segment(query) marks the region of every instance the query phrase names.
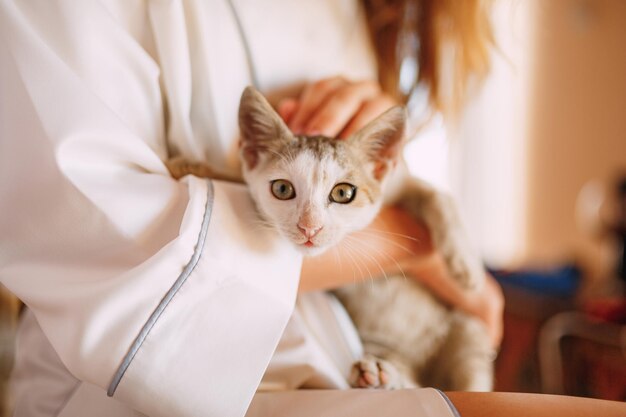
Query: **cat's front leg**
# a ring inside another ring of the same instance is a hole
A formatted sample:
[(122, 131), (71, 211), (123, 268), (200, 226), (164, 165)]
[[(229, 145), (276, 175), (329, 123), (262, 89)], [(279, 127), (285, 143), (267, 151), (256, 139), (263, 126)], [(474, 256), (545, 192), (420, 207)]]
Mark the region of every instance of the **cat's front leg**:
[(165, 164), (169, 171), (171, 176), (176, 179), (179, 179), (187, 175), (192, 175), (203, 178), (214, 178), (215, 172), (207, 164), (200, 162), (194, 162), (180, 156), (165, 161)]
[(349, 379), (350, 385), (354, 388), (369, 388), (392, 389), (412, 388), (417, 386), (412, 381), (408, 380), (398, 368), (390, 362), (376, 357), (372, 355), (365, 355), (365, 357), (354, 364)]
[(171, 176), (175, 179), (179, 179), (187, 175), (191, 175), (202, 178), (208, 178), (212, 179), (239, 183), (243, 182), (241, 176), (226, 174), (215, 169), (206, 163), (202, 162), (195, 162), (180, 156), (165, 161), (165, 164)]
[(485, 271), (479, 258), (472, 249), (468, 238), (461, 223), (455, 202), (450, 196), (437, 190), (423, 181), (413, 179), (408, 182), (398, 203), (417, 218), (421, 219), (426, 225), (429, 230), (433, 244), (442, 256), (453, 277), (465, 288), (475, 288), (481, 285), (485, 279)]

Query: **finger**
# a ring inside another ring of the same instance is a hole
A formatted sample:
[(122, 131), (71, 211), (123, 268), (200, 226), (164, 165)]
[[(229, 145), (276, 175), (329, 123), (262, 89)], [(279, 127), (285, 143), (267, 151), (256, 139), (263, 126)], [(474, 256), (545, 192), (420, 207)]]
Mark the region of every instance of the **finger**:
[(491, 345), (494, 349), (498, 350), (502, 342), (503, 334), (503, 329), (498, 322), (488, 324), (489, 333), (489, 337)]
[(378, 84), (374, 82), (362, 82), (344, 86), (340, 88), (329, 97), (320, 107), (311, 118), (303, 130), (305, 134), (321, 134), (327, 136), (334, 137), (338, 135), (346, 126), (361, 107), (364, 101), (371, 99), (381, 92)]
[(277, 108), (277, 111), (283, 120), (288, 124), (297, 110), (299, 105), (299, 101), (293, 98), (288, 98), (280, 101)]
[(362, 128), (370, 122), (398, 103), (389, 96), (384, 94), (376, 97), (365, 102), (345, 128), (340, 133), (339, 137), (343, 139), (347, 138)]
[(300, 105), (297, 111), (293, 116), (289, 128), (295, 133), (301, 133), (305, 125), (321, 104), (326, 100), (328, 96), (347, 83), (346, 80), (340, 77), (333, 77), (308, 85), (304, 90), (299, 100)]
[(485, 290), (492, 305), (491, 310), (491, 322), (489, 326), (491, 330), (491, 338), (492, 346), (497, 349), (502, 342), (504, 327), (503, 319), (504, 311), (504, 306), (505, 300), (500, 286), (491, 274), (487, 274)]

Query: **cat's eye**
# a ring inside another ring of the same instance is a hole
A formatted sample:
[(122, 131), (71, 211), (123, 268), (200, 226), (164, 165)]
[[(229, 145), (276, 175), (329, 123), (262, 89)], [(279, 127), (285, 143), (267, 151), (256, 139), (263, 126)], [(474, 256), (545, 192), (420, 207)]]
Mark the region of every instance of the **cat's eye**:
[(280, 179), (278, 180), (271, 181), (271, 191), (274, 196), (275, 197), (280, 200), (289, 200), (295, 198), (296, 194), (293, 185), (287, 180)]
[(356, 195), (357, 188), (351, 184), (345, 183), (342, 183), (335, 185), (330, 194), (329, 199), (333, 202), (341, 204), (347, 204), (353, 201)]

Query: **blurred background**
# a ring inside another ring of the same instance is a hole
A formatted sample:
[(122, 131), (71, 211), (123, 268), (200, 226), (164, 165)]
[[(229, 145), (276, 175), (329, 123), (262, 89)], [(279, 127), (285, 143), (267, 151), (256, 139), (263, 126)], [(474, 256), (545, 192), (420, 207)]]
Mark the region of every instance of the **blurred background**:
[(626, 0), (500, 0), (495, 2), (493, 20), (497, 49), (493, 54), (491, 74), (465, 111), (458, 129), (446, 132), (436, 119), (421, 137), (409, 145), (405, 155), (413, 173), (449, 190), (458, 199), (464, 220), (472, 240), (503, 287), (506, 296), (505, 337), (497, 362), (496, 390), (559, 393), (626, 401), (626, 319), (624, 250), (626, 230)]

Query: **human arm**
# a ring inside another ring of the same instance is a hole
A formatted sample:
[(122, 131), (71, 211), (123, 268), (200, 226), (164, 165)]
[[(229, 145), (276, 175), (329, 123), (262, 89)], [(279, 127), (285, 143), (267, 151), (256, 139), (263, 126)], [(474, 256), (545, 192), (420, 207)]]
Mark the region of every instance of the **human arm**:
[(309, 416), (330, 415), (337, 417), (359, 416), (364, 417), (445, 417), (449, 416), (476, 417), (550, 417), (554, 416), (581, 417), (620, 417), (626, 414), (626, 406), (623, 402), (559, 395), (551, 395), (531, 393), (493, 392), (446, 392), (445, 394), (459, 413), (454, 412), (441, 392), (431, 388), (388, 390), (302, 390), (280, 393), (264, 393), (256, 395), (246, 417), (260, 417), (270, 415), (276, 417), (293, 416), (297, 413), (299, 417)]
[[(243, 415), (292, 311), (301, 257), (270, 233), (252, 229), (256, 213), (245, 187), (191, 177), (174, 182), (162, 162), (168, 155), (167, 143), (173, 139), (197, 141), (188, 128), (172, 139), (165, 131), (176, 115), (188, 115), (183, 105), (192, 101), (183, 88), (190, 79), (164, 70), (167, 58), (143, 47), (150, 34), (165, 30), (172, 44), (158, 44), (158, 53), (188, 49), (178, 31), (186, 28), (175, 2), (147, 2), (140, 7), (115, 8), (114, 2), (68, 1), (0, 2), (0, 232), (0, 280), (29, 307), (64, 365), (79, 380), (99, 387), (130, 407), (149, 416), (196, 415)], [(169, 87), (163, 92), (161, 81)]]
[(597, 416), (610, 417), (618, 417), (626, 414), (626, 406), (623, 402), (602, 400), (561, 395), (552, 395), (529, 393), (496, 392), (488, 393), (466, 392), (447, 392), (446, 394), (458, 410), (460, 415), (464, 417), (498, 417), (502, 416), (513, 417), (550, 417), (554, 416), (585, 417)]
[(319, 256), (310, 258), (304, 258), (299, 287), (300, 292), (331, 289), (350, 284), (370, 279), (377, 279), (386, 275), (402, 273), (402, 263), (406, 263), (413, 259), (425, 259), (433, 255), (427, 231), (423, 225), (412, 220), (405, 211), (398, 208), (389, 206), (383, 208), (375, 220), (366, 228), (347, 237), (337, 246)]
[(442, 257), (438, 252), (434, 252), (430, 256), (416, 259), (409, 259), (401, 265), (406, 274), (411, 276), (419, 282), (425, 285), (444, 302), (480, 319), (486, 326), (492, 346), (496, 348), (500, 345), (503, 334), (503, 322), (504, 298), (500, 286), (490, 274), (486, 274), (485, 283), (481, 287), (469, 290), (463, 289), (452, 278)]
[[(503, 298), (499, 287), (489, 275), (486, 284), (477, 290), (470, 291), (462, 289), (452, 278), (438, 249), (433, 246), (428, 232), (424, 226), (399, 208), (385, 207), (377, 219), (365, 231), (354, 234), (336, 249), (319, 258), (305, 259), (301, 276), (300, 291), (332, 288), (358, 281), (402, 273), (415, 279), (428, 287), (445, 302), (480, 318), (487, 324), (493, 346), (499, 345), (502, 333)], [(382, 92), (375, 82), (350, 82), (340, 77), (334, 77), (307, 85), (298, 98), (284, 100), (279, 106), (279, 112), (294, 131), (309, 134), (319, 133), (344, 138), (395, 103), (392, 98)]]
[(499, 346), (502, 336), (502, 317), (504, 301), (500, 287), (491, 275), (487, 275), (485, 285), (472, 291), (463, 289), (452, 278), (440, 253), (433, 247), (427, 230), (424, 225), (415, 221), (404, 211), (395, 207), (384, 207), (373, 223), (364, 230), (349, 237), (337, 247), (318, 257), (304, 259), (299, 288), (299, 292), (330, 289), (370, 279), (378, 279), (388, 275), (405, 275), (426, 286), (443, 301), (481, 319), (486, 325), (493, 347)]

